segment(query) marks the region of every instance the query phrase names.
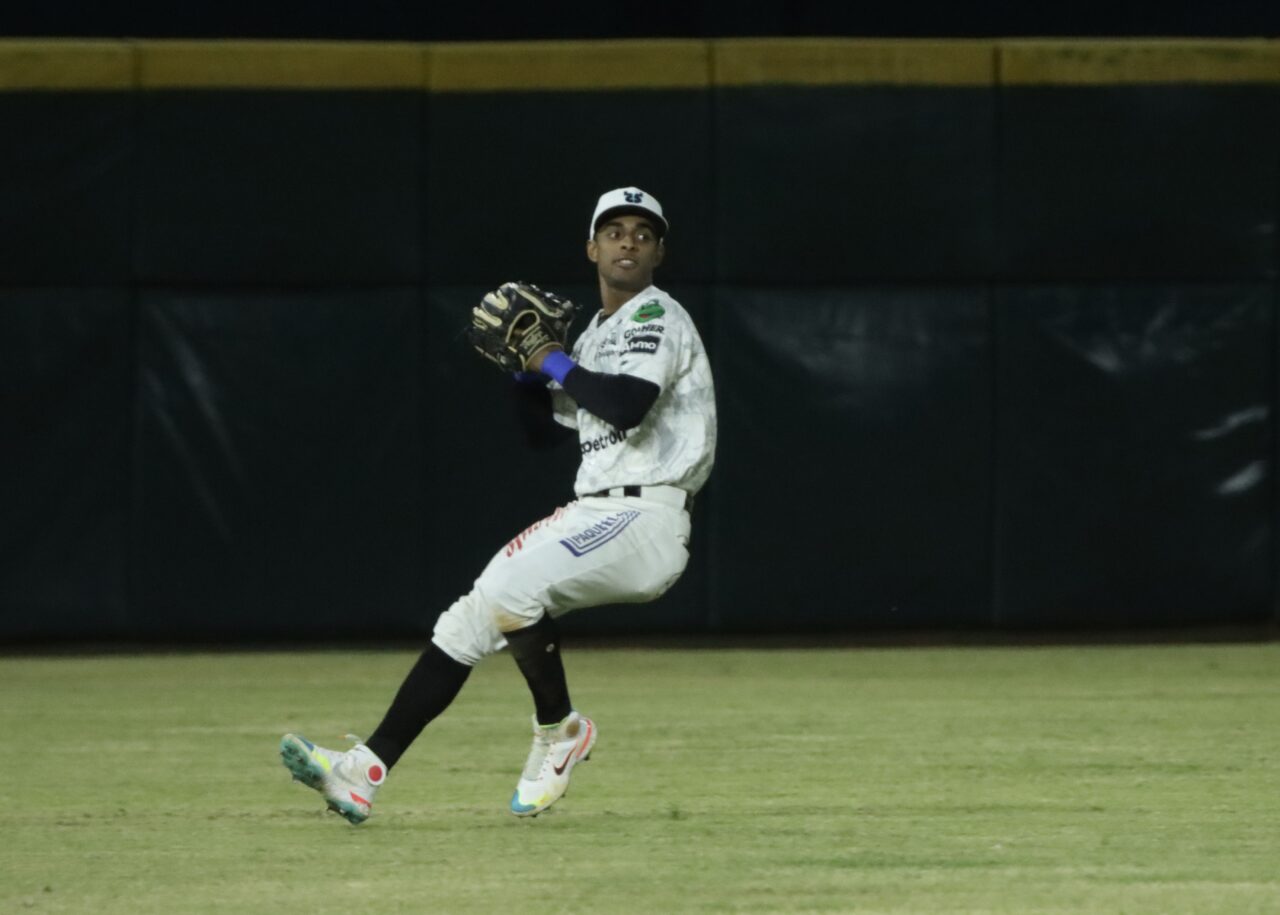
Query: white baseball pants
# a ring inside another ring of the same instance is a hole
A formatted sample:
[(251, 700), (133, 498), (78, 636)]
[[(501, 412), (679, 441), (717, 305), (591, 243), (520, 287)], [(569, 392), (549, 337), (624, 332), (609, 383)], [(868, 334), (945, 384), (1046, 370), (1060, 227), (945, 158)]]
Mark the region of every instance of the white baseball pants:
[(507, 645), (503, 634), (533, 625), (545, 612), (557, 617), (577, 609), (608, 604), (646, 602), (657, 598), (673, 585), (687, 567), (690, 517), (683, 507), (684, 492), (671, 487), (644, 487), (640, 497), (583, 497), (560, 508), (516, 536), (490, 560), (471, 590), (437, 619), (432, 641), (458, 662), (472, 666)]

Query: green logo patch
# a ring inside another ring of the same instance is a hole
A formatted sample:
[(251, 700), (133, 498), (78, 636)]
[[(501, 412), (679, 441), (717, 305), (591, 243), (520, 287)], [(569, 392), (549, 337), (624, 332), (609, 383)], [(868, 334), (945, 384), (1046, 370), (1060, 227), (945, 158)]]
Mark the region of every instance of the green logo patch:
[(634, 314), (632, 320), (638, 323), (644, 323), (663, 316), (666, 312), (658, 300), (651, 300), (640, 307)]

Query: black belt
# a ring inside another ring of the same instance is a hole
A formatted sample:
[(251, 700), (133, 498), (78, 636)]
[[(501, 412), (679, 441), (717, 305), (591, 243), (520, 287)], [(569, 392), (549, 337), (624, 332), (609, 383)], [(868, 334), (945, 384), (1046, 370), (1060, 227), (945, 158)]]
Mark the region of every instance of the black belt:
[[(620, 487), (622, 496), (629, 497), (640, 497), (642, 493), (642, 487), (638, 485), (628, 485)], [(619, 487), (612, 489), (608, 489), (588, 494), (589, 497), (615, 497)]]
[[(672, 504), (668, 493), (679, 492), (677, 488), (668, 486), (658, 487), (661, 493), (656, 493), (651, 490), (647, 496), (644, 491), (647, 487), (632, 484), (608, 489), (586, 494), (586, 497), (613, 498), (623, 497), (642, 498), (648, 498), (668, 504)], [(685, 491), (683, 495), (683, 504), (676, 507), (682, 507), (687, 511), (691, 511), (693, 503), (693, 496)], [(659, 498), (660, 494), (664, 498)]]

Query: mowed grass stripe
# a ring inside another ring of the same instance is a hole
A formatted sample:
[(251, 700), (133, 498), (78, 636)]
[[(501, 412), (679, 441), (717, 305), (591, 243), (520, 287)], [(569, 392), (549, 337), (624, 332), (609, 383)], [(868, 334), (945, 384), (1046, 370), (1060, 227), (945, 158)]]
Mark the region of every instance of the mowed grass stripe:
[(322, 811), (317, 795), (290, 782), (275, 753), (280, 734), (291, 729), (336, 746), (345, 732), (368, 734), (414, 658), (412, 651), (201, 654), (0, 659), (0, 710), (11, 774), (0, 789), (10, 840), (0, 845), (0, 910), (97, 913), (513, 911), (672, 912), (1273, 912), (1280, 909), (1277, 767), (1280, 754), (1280, 645), (1215, 645), (1108, 648), (658, 651), (580, 650), (566, 655), (577, 703), (602, 726), (597, 750), (557, 808), (530, 823), (503, 811), (527, 748), (528, 699), (510, 659), (495, 657), (476, 671), (457, 703), (410, 751), (378, 797), (373, 819), (357, 829)]

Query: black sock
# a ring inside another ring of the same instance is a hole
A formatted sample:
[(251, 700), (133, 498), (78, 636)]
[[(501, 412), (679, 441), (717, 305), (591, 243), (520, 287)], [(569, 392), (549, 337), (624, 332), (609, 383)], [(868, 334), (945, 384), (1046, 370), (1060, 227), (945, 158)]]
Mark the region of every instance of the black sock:
[(458, 694), (471, 671), (470, 667), (455, 660), (433, 643), (423, 653), (405, 678), (383, 720), (366, 744), (390, 770), (429, 722), (442, 713)]
[(566, 678), (562, 662), (558, 627), (550, 614), (545, 614), (537, 623), (524, 629), (504, 634), (510, 646), (512, 654), (532, 693), (539, 724), (555, 724), (567, 717), (572, 710)]

